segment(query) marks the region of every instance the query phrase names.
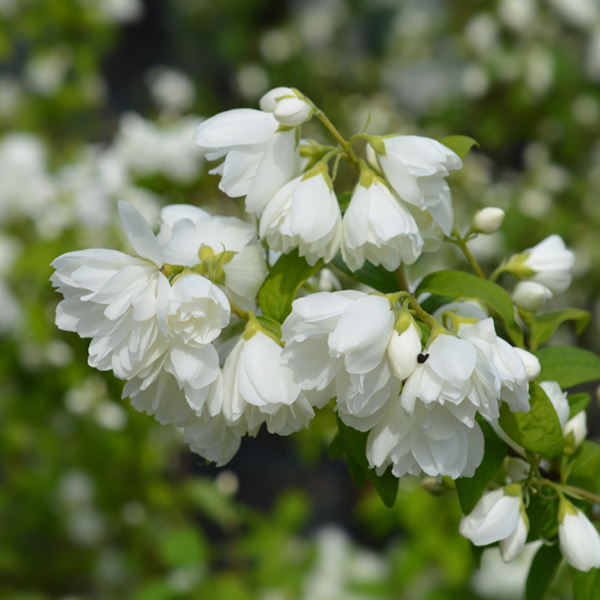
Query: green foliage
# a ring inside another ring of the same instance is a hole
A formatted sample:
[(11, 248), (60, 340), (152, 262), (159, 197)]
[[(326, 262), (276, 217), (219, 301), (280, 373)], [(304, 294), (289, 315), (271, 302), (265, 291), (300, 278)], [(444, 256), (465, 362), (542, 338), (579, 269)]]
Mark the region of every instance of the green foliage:
[(585, 329), (589, 323), (591, 315), (588, 311), (572, 308), (568, 308), (558, 310), (548, 311), (537, 315), (534, 322), (534, 325), (530, 333), (530, 343), (532, 347), (536, 347), (549, 340), (559, 326), (566, 321), (575, 321), (577, 335), (581, 334)]
[(574, 575), (573, 590), (573, 600), (600, 600), (600, 569), (592, 569), (586, 573), (576, 570)]
[(348, 461), (349, 472), (353, 480), (358, 487), (363, 487), (367, 476), (368, 476), (386, 506), (390, 507), (394, 505), (398, 491), (399, 480), (391, 473), (391, 465), (383, 475), (379, 476), (374, 469), (369, 468), (368, 462), (366, 456), (366, 448), (368, 432), (360, 432), (344, 424), (342, 420), (338, 417), (339, 437), (344, 446)]
[(199, 564), (207, 559), (207, 547), (198, 530), (192, 527), (183, 527), (169, 531), (160, 539), (159, 551), (165, 566), (172, 568), (177, 568), (191, 566), (198, 568)]
[(339, 269), (347, 275), (359, 282), (369, 286), (382, 293), (393, 293), (401, 290), (394, 273), (388, 271), (382, 266), (375, 266), (366, 261), (364, 266), (356, 272), (351, 271), (343, 260), (341, 254), (337, 254), (332, 263)]
[(506, 291), (498, 285), (465, 272), (459, 271), (444, 270), (429, 274), (421, 282), (416, 291), (416, 295), (427, 292), (437, 295), (455, 298), (476, 298), (485, 302), (500, 316), (510, 336), (517, 345), (522, 345), (523, 341), (522, 332), (515, 322), (513, 304)]
[(509, 437), (525, 449), (552, 458), (562, 453), (564, 446), (564, 439), (556, 411), (544, 391), (536, 382), (531, 382), (530, 387), (530, 410), (526, 412), (511, 412), (506, 403), (501, 403), (499, 424)]
[(294, 249), (290, 253), (281, 255), (276, 264), (272, 267), (259, 292), (258, 299), (260, 307), (264, 315), (282, 323), (292, 310), (292, 303), (301, 285), (318, 272), (322, 265), (322, 261), (317, 262), (314, 266), (310, 266), (305, 259), (299, 256), (298, 249)]
[(538, 379), (542, 381), (550, 380), (555, 381), (564, 389), (576, 385), (600, 379), (600, 357), (592, 352), (583, 349), (572, 347), (553, 346), (539, 350), (535, 353), (541, 363), (541, 372)]
[(580, 393), (568, 395), (567, 399), (570, 406), (570, 410), (569, 419), (573, 418), (576, 415), (580, 412), (586, 409), (591, 400), (591, 394), (583, 392), (585, 393)]
[(581, 443), (573, 455), (569, 467), (569, 476), (567, 480), (568, 484), (573, 486), (582, 488), (596, 494), (600, 494), (600, 444), (594, 441), (586, 440)]
[(530, 495), (530, 500), (529, 505), (526, 510), (529, 521), (529, 531), (527, 541), (530, 542), (540, 539), (547, 540), (555, 540), (558, 534), (558, 514), (559, 502), (556, 497), (547, 498), (540, 494)]
[(438, 141), (453, 151), (462, 159), (470, 150), (474, 146), (480, 146), (477, 141), (467, 136), (459, 135), (452, 135), (440, 139)]
[(558, 545), (544, 546), (539, 549), (534, 558), (527, 579), (525, 596), (526, 600), (542, 600), (546, 597), (552, 583), (562, 560), (562, 556)]
[(485, 438), (484, 455), (480, 466), (477, 468), (473, 477), (468, 478), (464, 477), (458, 478), (455, 482), (462, 510), (465, 514), (469, 514), (473, 509), (485, 491), (487, 486), (501, 466), (506, 455), (507, 449), (507, 444), (498, 438), (493, 429), (487, 422), (481, 420), (480, 424)]

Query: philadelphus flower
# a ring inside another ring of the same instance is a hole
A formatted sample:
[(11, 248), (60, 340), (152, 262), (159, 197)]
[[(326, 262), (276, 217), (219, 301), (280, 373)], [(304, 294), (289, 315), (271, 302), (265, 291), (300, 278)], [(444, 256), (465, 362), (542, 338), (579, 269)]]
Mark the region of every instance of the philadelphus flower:
[(287, 253), (298, 246), (300, 256), (304, 256), (309, 264), (314, 265), (321, 257), (328, 263), (336, 255), (340, 247), (342, 224), (341, 212), (326, 166), (320, 162), (314, 168), (283, 186), (267, 205), (261, 218), (260, 229), (261, 238), (265, 239), (273, 250)]
[(243, 422), (247, 430), (254, 434), (265, 421), (269, 432), (286, 435), (305, 427), (314, 415), (313, 409), (293, 377), (293, 373), (281, 356), (283, 348), (272, 335), (265, 331), (252, 314), (244, 333), (225, 361), (223, 373), (223, 381), (225, 396), (223, 415), (226, 423), (234, 426)]
[(600, 568), (600, 536), (597, 530), (584, 513), (570, 502), (563, 498), (560, 503), (558, 519), (559, 523), (558, 530), (560, 550), (566, 560), (577, 570), (587, 572), (594, 568)]
[(485, 493), (472, 512), (462, 518), (459, 528), (460, 534), (471, 540), (475, 546), (484, 546), (499, 541), (501, 555), (504, 562), (509, 562), (515, 558), (523, 548), (526, 542), (529, 526), (522, 499), (520, 484), (512, 484), (501, 489)]
[(421, 351), (421, 334), (420, 330), (408, 312), (406, 310), (398, 320), (387, 347), (387, 352), (392, 371), (401, 382), (411, 375), (416, 368), (418, 363), (418, 356)]
[(402, 200), (419, 208), (428, 211), (446, 235), (450, 235), (454, 221), (450, 189), (445, 179), (450, 170), (462, 168), (462, 161), (454, 152), (442, 144), (430, 138), (408, 135), (373, 138), (369, 140), (377, 155), (378, 161), (387, 180)]
[(512, 297), (515, 304), (521, 309), (532, 312), (536, 312), (542, 308), (548, 299), (553, 296), (552, 292), (545, 286), (539, 283), (532, 281), (524, 281), (518, 283), (513, 292)]
[(561, 237), (555, 234), (550, 236), (532, 248), (511, 257), (504, 269), (520, 279), (529, 279), (545, 286), (553, 293), (562, 293), (570, 286), (572, 278), (572, 271), (576, 257), (573, 252), (567, 249)]
[(424, 473), (430, 476), (471, 477), (483, 459), (484, 439), (479, 423), (469, 427), (455, 418), (445, 405), (433, 404), (430, 408), (420, 401), (411, 413), (404, 410), (400, 402), (396, 401), (372, 429), (367, 440), (367, 456), (370, 466), (375, 469), (379, 475), (383, 474), (389, 465), (393, 465), (392, 472), (397, 478), (408, 474), (417, 475)]
[(299, 174), (300, 162), (295, 129), (280, 131), (280, 124), (271, 112), (248, 109), (235, 109), (215, 115), (203, 122), (194, 133), (194, 142), (205, 150), (207, 160), (214, 160), (225, 157), (224, 161), (209, 173), (222, 175), (218, 187), (230, 197), (246, 196), (245, 204), (248, 212), (261, 211), (280, 188)]
[(390, 190), (385, 182), (379, 178), (361, 161), (361, 176), (343, 220), (342, 231), (342, 257), (352, 272), (362, 268), (366, 259), (376, 266), (382, 264), (389, 271), (395, 271), (402, 261), (407, 264), (413, 264), (422, 252), (423, 239), (413, 217), (400, 201)]

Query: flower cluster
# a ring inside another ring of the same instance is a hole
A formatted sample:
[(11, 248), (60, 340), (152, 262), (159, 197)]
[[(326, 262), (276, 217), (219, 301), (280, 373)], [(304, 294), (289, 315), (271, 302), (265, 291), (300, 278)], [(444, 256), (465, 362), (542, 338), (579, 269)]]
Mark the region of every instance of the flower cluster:
[[(363, 436), (365, 472), (373, 479), (423, 474), (438, 480), (473, 477), (484, 460), (486, 440), (494, 431), (530, 462), (515, 460), (508, 482), (485, 494), (461, 522), (460, 532), (478, 546), (499, 542), (503, 560), (510, 561), (521, 551), (529, 534), (528, 499), (540, 487), (551, 488), (559, 498), (558, 529), (560, 548), (569, 562), (582, 571), (598, 565), (597, 553), (583, 559), (577, 549), (577, 535), (596, 553), (598, 546), (585, 516), (564, 497), (570, 490), (538, 475), (541, 457), (571, 456), (587, 436), (585, 412), (574, 414), (557, 381), (534, 382), (542, 372), (539, 359), (525, 348), (524, 335), (508, 295), (495, 283), (503, 273), (523, 280), (512, 294), (533, 352), (540, 337), (535, 315), (547, 298), (568, 288), (575, 256), (557, 235), (505, 260), (487, 279), (466, 245), (473, 237), (498, 230), (505, 213), (491, 206), (477, 213), (463, 238), (455, 221), (447, 176), (463, 164), (451, 144), (416, 136), (372, 136), (361, 133), (346, 141), (311, 101), (293, 88), (275, 88), (260, 100), (260, 110), (236, 109), (212, 117), (199, 125), (193, 137), (209, 161), (222, 160), (211, 172), (220, 176), (219, 188), (232, 198), (244, 197), (246, 212), (254, 214), (258, 227), (234, 217), (213, 216), (188, 204), (164, 207), (158, 235), (131, 204), (118, 203), (123, 228), (137, 256), (101, 249), (72, 252), (55, 259), (52, 282), (65, 297), (57, 309), (57, 326), (90, 339), (89, 364), (127, 381), (123, 391), (135, 408), (182, 429), (184, 439), (193, 451), (221, 466), (234, 456), (244, 435), (255, 435), (264, 423), (268, 432), (286, 436), (307, 426), (318, 408), (334, 407), (341, 428)], [(414, 263), (433, 239), (458, 244), (480, 278), (455, 272), (457, 293), (444, 278), (437, 289), (428, 275), (423, 291), (434, 291), (431, 300), (413, 292), (403, 265)], [(297, 299), (299, 286), (331, 260), (363, 283), (359, 271), (365, 266), (374, 287), (331, 291), (314, 280)], [(314, 117), (320, 119), (340, 144), (327, 147), (301, 137), (301, 124)], [(357, 174), (354, 190), (343, 196), (336, 188), (337, 164), (344, 158)], [(533, 443), (525, 439), (542, 411), (548, 420)], [(396, 271), (397, 284), (375, 282), (385, 271)], [(519, 423), (536, 401), (536, 416), (519, 431)], [(364, 158), (358, 158), (352, 147), (359, 138), (366, 142)], [(552, 446), (538, 440), (553, 435)]]

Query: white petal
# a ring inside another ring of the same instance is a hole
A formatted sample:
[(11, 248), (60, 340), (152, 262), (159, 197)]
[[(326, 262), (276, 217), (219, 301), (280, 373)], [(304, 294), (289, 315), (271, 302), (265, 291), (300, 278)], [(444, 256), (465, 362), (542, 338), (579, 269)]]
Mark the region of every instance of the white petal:
[(139, 212), (129, 204), (120, 200), (118, 206), (121, 219), (124, 230), (131, 244), (140, 257), (153, 261), (158, 267), (162, 266), (163, 260), (161, 247), (156, 237), (147, 222)]

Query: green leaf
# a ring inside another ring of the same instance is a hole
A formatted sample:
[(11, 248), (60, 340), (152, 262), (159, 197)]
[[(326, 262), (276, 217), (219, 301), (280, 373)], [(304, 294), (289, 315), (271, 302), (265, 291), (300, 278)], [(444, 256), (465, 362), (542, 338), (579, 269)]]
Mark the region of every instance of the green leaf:
[(259, 305), (264, 315), (282, 323), (292, 310), (292, 303), (301, 285), (321, 268), (323, 261), (318, 261), (314, 266), (310, 266), (305, 259), (299, 256), (297, 248), (287, 254), (282, 255), (271, 269), (258, 294)]
[(484, 454), (483, 459), (480, 465), (476, 470), (474, 476), (469, 478), (461, 477), (455, 480), (456, 487), (462, 509), (465, 514), (469, 514), (473, 509), (483, 494), (488, 484), (492, 479), (502, 464), (507, 452), (508, 445), (500, 439), (495, 433), (492, 427), (486, 422), (480, 423), (485, 439)]
[(538, 494), (530, 496), (530, 501), (526, 511), (529, 521), (529, 530), (527, 540), (528, 543), (539, 539), (554, 540), (558, 534), (558, 514), (559, 502), (556, 497), (548, 499)]
[(352, 481), (356, 487), (360, 489), (364, 488), (366, 481), (367, 477), (367, 473), (357, 461), (355, 461), (351, 454), (347, 454), (347, 460), (348, 470)]
[(546, 596), (550, 588), (562, 559), (561, 553), (557, 544), (550, 546), (541, 546), (535, 556), (531, 565), (526, 584), (525, 596), (526, 600), (543, 600)]
[(453, 151), (461, 158), (465, 156), (473, 146), (479, 147), (479, 143), (475, 140), (467, 136), (457, 135), (452, 135), (439, 139), (440, 144), (441, 143)]
[(332, 263), (340, 270), (352, 278), (375, 289), (380, 292), (385, 293), (393, 293), (401, 290), (400, 289), (398, 282), (394, 273), (387, 271), (383, 266), (375, 266), (366, 261), (364, 267), (353, 273), (343, 260), (342, 256), (338, 253)]
[(339, 430), (334, 437), (331, 442), (328, 450), (328, 454), (329, 460), (334, 460), (342, 456), (346, 451), (345, 447), (342, 440)]
[[(399, 481), (391, 472), (391, 467), (387, 469), (383, 475), (378, 476), (374, 468), (370, 470), (366, 456), (366, 445), (369, 432), (360, 432), (344, 424), (338, 414), (337, 418), (340, 437), (346, 450), (350, 474), (353, 480), (357, 477), (360, 483), (360, 478), (356, 472), (357, 466), (368, 476), (384, 503), (388, 507), (393, 507), (398, 493)], [(358, 488), (362, 486), (357, 483)]]
[(587, 573), (576, 570), (575, 573), (573, 583), (573, 600), (600, 600), (600, 569), (592, 569)]
[(588, 393), (579, 393), (566, 396), (570, 406), (570, 412), (569, 419), (573, 418), (576, 415), (580, 412), (586, 409), (591, 400), (591, 395)]
[(505, 290), (496, 284), (467, 273), (460, 271), (444, 270), (429, 274), (422, 281), (416, 290), (415, 295), (426, 292), (442, 296), (446, 296), (454, 298), (476, 298), (483, 301), (496, 311), (502, 319), (511, 338), (517, 345), (521, 346), (523, 342), (523, 336), (521, 331), (514, 319), (514, 310), (512, 301)]
[(555, 409), (542, 388), (535, 382), (531, 382), (530, 387), (530, 412), (511, 412), (507, 404), (501, 403), (499, 424), (512, 440), (526, 449), (550, 458), (557, 456), (562, 453), (564, 446), (564, 439), (561, 426)]
[(570, 485), (582, 488), (596, 494), (600, 492), (600, 444), (590, 440), (585, 440), (580, 445), (575, 452), (569, 465), (570, 473), (567, 482)]
[(276, 339), (281, 340), (282, 333), (280, 323), (269, 317), (261, 316), (256, 317), (258, 321), (265, 330), (269, 333), (273, 335)]
[(532, 347), (536, 347), (545, 342), (553, 335), (556, 330), (563, 322), (571, 320), (576, 322), (576, 331), (578, 335), (582, 333), (589, 323), (591, 315), (588, 311), (572, 308), (565, 308), (567, 309), (555, 310), (542, 313), (536, 316), (534, 328), (531, 333), (531, 342)]
[(159, 549), (163, 562), (167, 567), (174, 568), (195, 565), (207, 559), (207, 553), (206, 542), (199, 536), (199, 531), (191, 527), (176, 529), (167, 533), (160, 542)]
[(538, 381), (557, 381), (562, 389), (583, 383), (600, 380), (600, 357), (589, 351), (573, 347), (552, 346), (538, 350), (535, 354), (540, 361), (542, 369)]

